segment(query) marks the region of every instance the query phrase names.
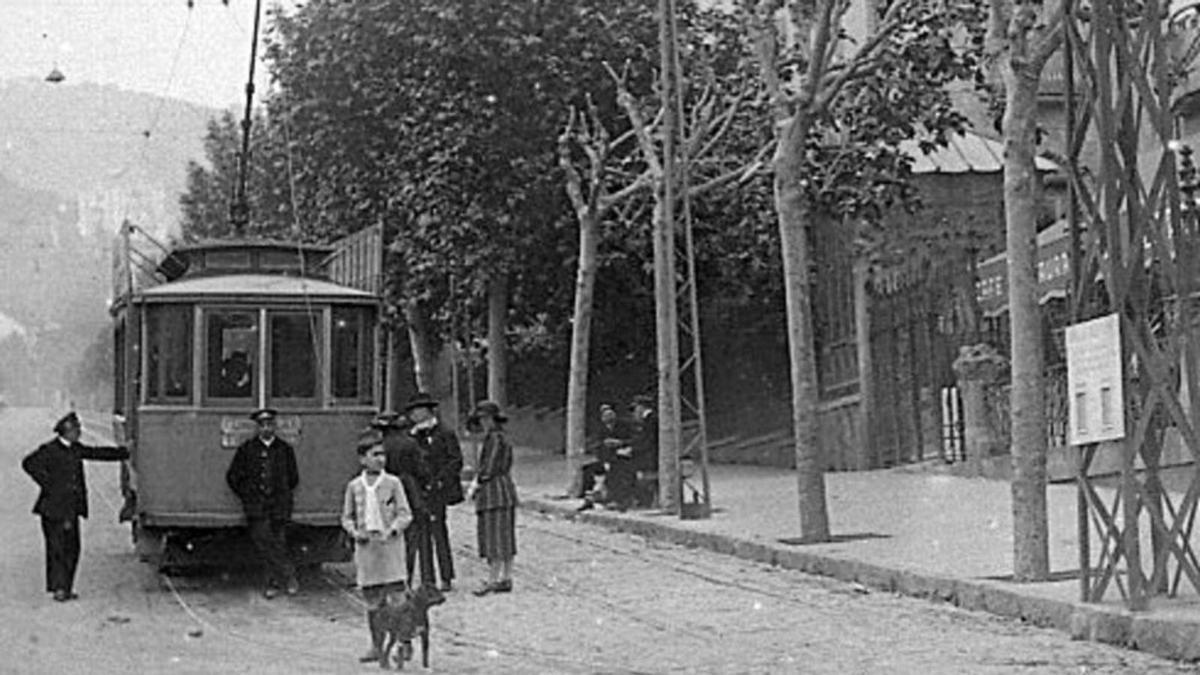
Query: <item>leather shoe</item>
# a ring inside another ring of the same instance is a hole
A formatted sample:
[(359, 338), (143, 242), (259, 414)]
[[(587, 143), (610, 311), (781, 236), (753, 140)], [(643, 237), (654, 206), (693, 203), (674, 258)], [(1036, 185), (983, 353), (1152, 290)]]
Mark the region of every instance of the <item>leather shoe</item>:
[(507, 593), (512, 591), (513, 586), (511, 580), (504, 580), (497, 583), (493, 585), (493, 592), (498, 593)]
[(590, 500), (585, 500), (583, 504), (577, 507), (576, 511), (581, 512), (593, 509), (595, 508), (595, 503)]
[(375, 648), (371, 648), (368, 652), (359, 658), (359, 662), (364, 663), (376, 662), (379, 661), (380, 657), (379, 653)]
[(491, 583), (484, 583), (481, 587), (473, 591), (473, 595), (480, 597), (485, 596), (491, 593), (496, 591), (496, 585)]
[(69, 595), (66, 591), (62, 590), (58, 590), (53, 593), (53, 599), (58, 602), (62, 602), (66, 601), (70, 599)]

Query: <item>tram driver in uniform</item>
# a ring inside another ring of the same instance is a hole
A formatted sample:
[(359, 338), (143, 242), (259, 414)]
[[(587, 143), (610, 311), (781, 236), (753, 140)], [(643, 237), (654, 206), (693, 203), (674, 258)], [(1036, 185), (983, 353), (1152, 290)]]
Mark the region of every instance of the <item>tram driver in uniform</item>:
[(130, 458), (126, 447), (93, 447), (80, 443), (81, 423), (75, 412), (69, 412), (53, 426), (56, 438), (45, 443), (22, 460), (22, 468), (38, 485), (41, 491), (32, 511), (41, 517), (41, 525), (45, 541), (46, 589), (59, 602), (78, 598), (73, 586), (81, 550), (80, 519), (88, 517), (88, 501), (83, 459), (116, 461)]
[(265, 407), (249, 415), (257, 424), (257, 434), (240, 445), (227, 472), (227, 483), (243, 504), (249, 534), (266, 568), (267, 577), (264, 595), (267, 599), (275, 598), (282, 586), (290, 596), (300, 591), (295, 569), (287, 550), (285, 532), (293, 511), (293, 494), (299, 482), (298, 470), (294, 450), (288, 443), (276, 435), (276, 411)]

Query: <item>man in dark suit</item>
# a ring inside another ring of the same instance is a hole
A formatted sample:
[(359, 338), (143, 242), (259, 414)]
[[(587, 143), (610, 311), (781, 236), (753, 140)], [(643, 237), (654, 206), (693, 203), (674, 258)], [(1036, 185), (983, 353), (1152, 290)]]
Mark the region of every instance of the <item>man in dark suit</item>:
[(426, 495), (432, 482), (432, 472), (426, 457), (413, 436), (408, 433), (412, 425), (407, 416), (392, 412), (381, 412), (372, 423), (372, 427), (382, 431), (386, 458), (385, 471), (399, 477), (403, 485), (413, 519), (412, 524), (405, 531), (405, 551), (408, 585), (413, 588), (415, 562), (419, 556), (421, 580), (435, 580), (431, 534), (428, 524), (430, 520), (426, 502)]
[[(617, 452), (629, 447), (635, 431), (627, 421), (619, 418), (614, 407), (607, 403), (600, 406), (601, 424), (590, 452), (596, 459), (582, 468), (582, 487), (584, 502), (577, 510), (583, 511), (593, 508), (595, 503), (592, 493), (597, 476), (606, 476), (613, 463), (617, 461)], [(624, 478), (618, 469), (618, 484)], [(611, 496), (612, 484), (606, 484)], [(618, 493), (622, 490), (619, 484), (617, 488)]]
[(73, 586), (81, 550), (80, 519), (88, 517), (88, 503), (85, 475), (82, 460), (118, 461), (129, 459), (129, 451), (123, 447), (92, 447), (80, 443), (81, 423), (75, 412), (70, 412), (54, 425), (56, 438), (45, 443), (22, 460), (22, 468), (39, 485), (40, 493), (32, 511), (40, 516), (45, 543), (46, 565), (46, 589), (57, 602), (77, 598)]
[(277, 412), (271, 409), (260, 409), (249, 416), (258, 424), (257, 435), (245, 441), (238, 448), (227, 472), (227, 483), (242, 502), (250, 537), (258, 551), (266, 568), (267, 578), (264, 596), (269, 599), (276, 597), (282, 584), (289, 595), (295, 595), (299, 589), (294, 566), (288, 554), (285, 533), (292, 514), (294, 492), (299, 482), (298, 472), (294, 450), (288, 443), (276, 435), (276, 422)]
[(631, 409), (636, 431), (632, 446), (632, 456), (634, 467), (638, 472), (657, 472), (659, 460), (659, 428), (656, 407), (657, 402), (653, 397), (646, 395), (639, 395), (634, 398)]
[[(455, 575), (446, 518), (448, 506), (464, 502), (461, 474), (463, 466), (463, 456), (455, 431), (440, 422), (436, 414), (437, 402), (424, 393), (418, 393), (405, 405), (405, 413), (413, 423), (408, 432), (417, 446), (416, 458), (428, 466), (428, 475), (420, 489), (428, 519), (415, 519), (410, 527), (419, 546), (408, 546), (409, 568), (412, 568), (412, 555), (421, 549), (425, 537), (431, 540), (441, 580), (440, 591), (451, 591)], [(422, 567), (422, 585), (434, 585), (432, 570), (427, 578)]]

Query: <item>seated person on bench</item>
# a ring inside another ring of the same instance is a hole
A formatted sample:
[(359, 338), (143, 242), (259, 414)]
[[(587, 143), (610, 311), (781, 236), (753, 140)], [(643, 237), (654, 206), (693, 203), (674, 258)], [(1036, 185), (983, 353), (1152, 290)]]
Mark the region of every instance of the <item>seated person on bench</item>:
[(651, 506), (653, 490), (649, 499), (644, 496), (639, 499), (639, 476), (656, 476), (658, 465), (658, 422), (653, 408), (654, 398), (646, 396), (638, 396), (630, 406), (634, 431), (631, 444), (625, 448), (618, 449), (607, 473), (607, 484), (609, 488), (609, 502), (617, 509), (623, 511), (634, 505)]
[(578, 510), (586, 510), (593, 508), (596, 502), (603, 502), (607, 500), (605, 481), (610, 466), (616, 460), (618, 451), (624, 448), (628, 448), (633, 436), (633, 429), (626, 421), (618, 418), (615, 408), (609, 404), (602, 404), (600, 408), (601, 426), (589, 451), (596, 459), (582, 468), (582, 495), (585, 501)]

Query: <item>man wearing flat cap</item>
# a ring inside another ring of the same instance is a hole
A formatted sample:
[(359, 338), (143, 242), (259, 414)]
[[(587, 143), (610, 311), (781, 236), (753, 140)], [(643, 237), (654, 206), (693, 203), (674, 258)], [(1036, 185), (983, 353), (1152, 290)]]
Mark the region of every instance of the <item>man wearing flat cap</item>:
[(22, 469), (39, 485), (40, 492), (32, 512), (40, 516), (45, 545), (46, 589), (59, 602), (76, 598), (73, 585), (81, 550), (80, 519), (88, 517), (88, 500), (83, 460), (119, 461), (130, 458), (126, 447), (93, 447), (80, 443), (81, 423), (75, 412), (69, 412), (54, 425), (56, 438), (43, 444), (22, 460)]
[[(441, 580), (440, 591), (451, 591), (455, 574), (446, 519), (447, 506), (463, 502), (465, 498), (461, 481), (463, 455), (455, 432), (440, 422), (436, 414), (437, 402), (426, 393), (417, 393), (405, 406), (405, 413), (413, 423), (408, 432), (416, 446), (416, 466), (427, 465), (428, 471), (424, 477), (418, 475), (420, 497), (424, 504), (425, 517), (415, 517), (410, 530), (413, 543), (407, 546), (408, 568), (412, 569), (414, 556), (431, 542)], [(432, 586), (436, 581), (430, 569), (428, 577), (423, 564), (421, 584)]]
[(249, 534), (265, 566), (267, 575), (264, 595), (269, 599), (277, 595), (282, 586), (290, 596), (296, 594), (299, 589), (294, 566), (287, 552), (285, 532), (292, 515), (294, 491), (299, 483), (299, 479), (294, 449), (285, 441), (276, 435), (276, 411), (267, 408), (254, 411), (249, 417), (257, 423), (257, 435), (240, 444), (226, 474), (227, 484), (242, 502)]

